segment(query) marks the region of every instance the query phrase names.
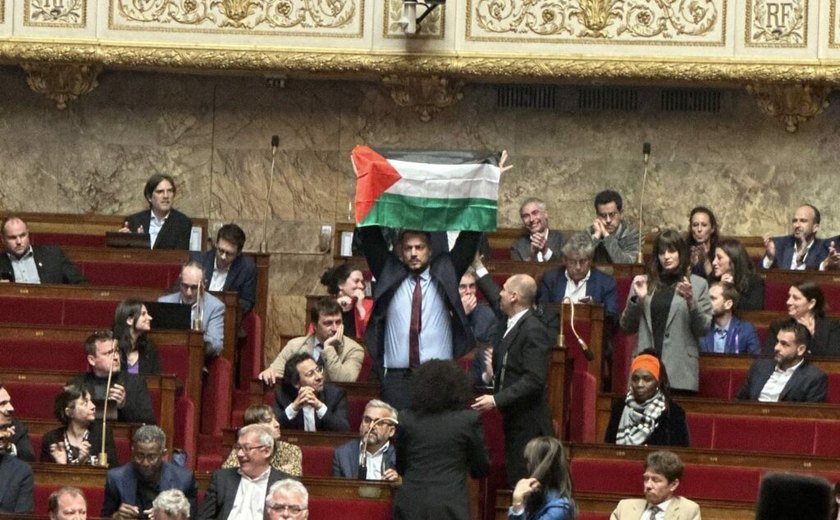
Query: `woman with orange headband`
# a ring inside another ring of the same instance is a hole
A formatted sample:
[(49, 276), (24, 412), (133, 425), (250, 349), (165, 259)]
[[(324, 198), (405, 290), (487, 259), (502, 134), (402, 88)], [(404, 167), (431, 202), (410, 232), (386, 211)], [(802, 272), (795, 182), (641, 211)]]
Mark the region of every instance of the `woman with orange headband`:
[(629, 389), (625, 399), (614, 401), (606, 435), (605, 442), (627, 445), (689, 446), (689, 435), (684, 410), (670, 399), (668, 392), (668, 381), (666, 372), (654, 350), (648, 350), (635, 357), (632, 364)]

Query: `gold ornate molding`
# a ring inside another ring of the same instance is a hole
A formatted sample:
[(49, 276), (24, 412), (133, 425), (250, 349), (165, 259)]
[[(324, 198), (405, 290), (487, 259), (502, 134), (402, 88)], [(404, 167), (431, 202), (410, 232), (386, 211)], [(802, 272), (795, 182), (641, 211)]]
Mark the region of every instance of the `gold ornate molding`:
[(818, 115), (829, 105), (828, 96), (832, 90), (829, 86), (809, 84), (789, 84), (783, 85), (761, 84), (751, 84), (746, 87), (747, 92), (754, 97), (761, 111), (768, 115), (781, 121), (789, 133), (797, 132), (800, 124)]
[(27, 82), (32, 90), (45, 96), (55, 102), (58, 109), (62, 110), (67, 107), (67, 102), (75, 100), (80, 96), (89, 93), (99, 85), (97, 79), (103, 67), (96, 64), (64, 64), (31, 62), (20, 64), (27, 74)]
[(464, 81), (450, 79), (438, 76), (406, 77), (392, 75), (383, 78), (383, 84), (389, 89), (392, 100), (400, 107), (410, 107), (418, 113), (422, 122), (429, 122), (434, 114), (464, 98), (462, 92)]

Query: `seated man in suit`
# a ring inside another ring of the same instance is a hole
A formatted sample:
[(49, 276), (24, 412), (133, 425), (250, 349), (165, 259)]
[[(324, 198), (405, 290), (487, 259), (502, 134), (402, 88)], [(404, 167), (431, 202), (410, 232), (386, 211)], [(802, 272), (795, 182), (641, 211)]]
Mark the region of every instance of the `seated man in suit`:
[(97, 407), (96, 414), (98, 419), (102, 418), (109, 369), (112, 373), (111, 387), (106, 398), (111, 401), (108, 407), (108, 418), (125, 422), (155, 424), (155, 419), (151, 399), (144, 377), (136, 374), (130, 374), (122, 371), (118, 346), (110, 331), (97, 331), (86, 338), (85, 351), (91, 370), (70, 382), (87, 387)]
[(794, 270), (817, 270), (828, 255), (828, 245), (825, 240), (816, 238), (820, 223), (820, 211), (808, 203), (796, 209), (792, 219), (791, 234), (786, 236), (772, 237), (765, 235), (764, 240), (766, 251), (761, 263), (764, 269), (774, 268)]
[(32, 513), (34, 508), (34, 484), (33, 473), (30, 465), (16, 457), (9, 454), (11, 444), (12, 430), (11, 432), (12, 423), (10, 418), (0, 415), (0, 513)]
[(38, 284), (88, 284), (87, 280), (70, 261), (59, 247), (53, 246), (39, 246), (31, 244), (28, 227), (20, 218), (10, 216), (3, 220), (2, 227), (2, 232), (5, 254), (0, 255), (0, 280), (19, 283)]
[(346, 394), (342, 388), (324, 382), (324, 369), (306, 351), (291, 356), (285, 366), (282, 384), (276, 392), (276, 401), (273, 406), (275, 414), (280, 420), (282, 427), (308, 431), (349, 431)]
[(86, 520), (87, 516), (87, 504), (86, 499), (82, 491), (76, 487), (65, 486), (51, 493), (48, 499), (48, 512), (50, 520)]
[(364, 348), (351, 338), (344, 336), (343, 317), (341, 306), (335, 299), (324, 297), (318, 300), (310, 310), (310, 320), (314, 327), (314, 334), (294, 338), (287, 343), (267, 369), (260, 373), (258, 377), (267, 384), (273, 385), (277, 378), (281, 377), (289, 359), (296, 354), (303, 352), (309, 354), (320, 365), (324, 366), (329, 382), (356, 382), (364, 359)]
[(278, 520), (288, 518), (293, 518), (297, 520), (305, 520), (309, 517), (308, 506), (308, 492), (303, 484), (295, 480), (290, 479), (286, 479), (274, 483), (269, 490), (269, 496), (266, 498), (267, 520)]
[(188, 497), (190, 504), (190, 516), (194, 518), (197, 511), (197, 486), (192, 472), (164, 460), (166, 449), (166, 435), (159, 427), (152, 425), (144, 425), (135, 432), (132, 439), (132, 462), (108, 471), (106, 480), (105, 493), (101, 516), (105, 518), (133, 519), (147, 517), (153, 509), (153, 502), (160, 491), (171, 489), (181, 490)]
[(584, 231), (573, 234), (561, 249), (565, 263), (565, 268), (547, 271), (541, 280), (538, 301), (542, 303), (559, 303), (568, 298), (577, 303), (596, 303), (604, 306), (605, 316), (613, 326), (618, 322), (619, 316), (616, 282), (614, 278), (596, 269), (592, 269), (592, 259), (595, 247), (589, 236)]
[(750, 368), (746, 380), (737, 395), (737, 399), (771, 402), (785, 401), (800, 402), (822, 402), (826, 400), (828, 380), (827, 375), (804, 359), (809, 346), (811, 336), (806, 326), (797, 322), (791, 321), (784, 324), (777, 334), (777, 342), (775, 346), (773, 359), (762, 358), (755, 361)]
[(173, 208), (173, 204), (176, 193), (175, 181), (171, 176), (164, 174), (155, 174), (150, 177), (144, 188), (144, 198), (149, 202), (149, 210), (144, 210), (128, 217), (120, 231), (125, 232), (148, 233), (150, 237), (150, 249), (179, 249), (188, 250), (190, 246), (190, 237), (192, 226), (191, 218)]
[(238, 468), (224, 468), (214, 472), (199, 511), (198, 520), (263, 519), (268, 490), (276, 482), (291, 476), (272, 467), (269, 461), (274, 448), (274, 439), (270, 428), (263, 424), (251, 424), (240, 429), (234, 449), (240, 464)]
[(710, 287), (709, 294), (712, 310), (712, 321), (711, 326), (706, 334), (699, 342), (700, 352), (708, 352), (732, 354), (758, 354), (761, 350), (756, 330), (752, 324), (734, 317), (733, 312), (738, 303), (739, 293), (731, 283), (725, 282), (715, 282)]
[(551, 260), (556, 261), (560, 259), (559, 255), (564, 239), (562, 233), (556, 230), (551, 233), (548, 226), (548, 216), (545, 202), (540, 199), (532, 197), (525, 200), (520, 207), (520, 215), (526, 234), (516, 239), (511, 246), (511, 259), (522, 261), (546, 262)]
[(192, 305), (192, 322), (195, 328), (204, 331), (205, 355), (216, 356), (221, 355), (224, 347), (224, 323), (225, 305), (220, 299), (206, 292), (204, 282), (204, 269), (198, 261), (189, 261), (182, 269), (180, 277), (180, 291), (160, 297), (158, 301), (166, 303), (179, 303)]
[(697, 503), (674, 494), (680, 483), (684, 468), (682, 461), (675, 453), (668, 451), (657, 451), (647, 454), (643, 476), (645, 499), (627, 499), (621, 500), (611, 515), (611, 520), (658, 520), (663, 517), (672, 520), (699, 520), (701, 516), (700, 509)]
[(25, 423), (14, 417), (14, 410), (8, 390), (7, 390), (0, 381), (0, 415), (12, 422), (9, 430), (11, 433), (11, 443), (9, 447), (9, 452), (12, 456), (16, 456), (22, 460), (29, 462), (34, 462), (35, 458), (34, 451), (28, 433), (28, 429)]
[[(378, 399), (372, 399), (366, 405), (362, 421), (359, 428), (360, 440), (352, 440), (336, 448), (334, 452), (332, 475), (338, 477), (356, 479), (395, 481), (400, 477), (394, 468), (396, 461), (396, 447), (390, 442), (395, 433), (395, 425), (398, 420), (398, 413), (392, 406)], [(364, 449), (364, 460), (359, 456)]]
[(190, 256), (203, 266), (205, 277), (205, 286), (211, 291), (232, 291), (237, 292), (239, 299), (239, 315), (244, 315), (252, 310), (256, 302), (256, 282), (257, 276), (256, 265), (252, 259), (241, 254), (246, 240), (246, 236), (243, 230), (233, 222), (222, 226), (217, 233), (215, 244), (211, 250), (201, 253), (194, 253)]
[(640, 231), (628, 222), (623, 221), (623, 201), (621, 196), (618, 192), (611, 190), (604, 190), (597, 194), (594, 201), (596, 217), (588, 232), (595, 246), (593, 260), (598, 263), (623, 264), (637, 263), (640, 249)]

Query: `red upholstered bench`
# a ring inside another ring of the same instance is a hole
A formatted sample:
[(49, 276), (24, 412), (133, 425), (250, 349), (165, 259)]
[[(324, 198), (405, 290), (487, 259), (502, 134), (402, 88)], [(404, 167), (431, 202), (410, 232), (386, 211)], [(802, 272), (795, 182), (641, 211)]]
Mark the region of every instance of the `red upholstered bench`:
[(814, 420), (788, 419), (763, 417), (719, 416), (715, 418), (715, 430), (713, 448), (746, 451), (759, 451), (783, 454), (812, 454), (814, 450), (814, 442), (816, 435), (816, 425)]
[(694, 448), (712, 448), (714, 437), (714, 416), (703, 414), (687, 414), (687, 421), (688, 425), (690, 446)]
[(788, 296), (788, 292), (791, 286), (789, 283), (770, 280), (765, 280), (764, 303), (764, 310), (773, 311), (787, 311), (786, 303)]
[(330, 446), (307, 446), (300, 446), (303, 454), (303, 461), (302, 465), (303, 475), (307, 477), (330, 477), (332, 474), (332, 464), (334, 449)]
[(327, 498), (309, 495), (309, 504), (310, 518), (340, 518), (344, 520), (390, 520), (392, 516), (392, 506), (390, 501), (386, 501), (358, 499), (345, 499)]
[(99, 327), (106, 329), (110, 329), (112, 325), (115, 312), (119, 302), (112, 301), (77, 300), (69, 299), (64, 301), (64, 318), (61, 324), (68, 325)]
[(733, 398), (738, 389), (733, 387), (732, 380), (732, 369), (702, 369), (699, 375), (699, 386), (698, 397), (728, 400)]
[(81, 234), (41, 232), (29, 234), (34, 243), (62, 246), (104, 247), (107, 246), (105, 235), (101, 234), (94, 235), (90, 234)]
[(632, 496), (639, 494), (642, 484), (643, 462), (635, 460), (578, 459), (572, 459), (571, 464), (572, 479), (576, 492), (615, 493), (626, 494)]
[(0, 357), (3, 361), (4, 367), (9, 368), (52, 370), (63, 370), (76, 369), (81, 372), (87, 370), (88, 364), (83, 350), (83, 346), (80, 342), (60, 341), (51, 342), (45, 341), (18, 339), (4, 339), (0, 344)]
[[(0, 306), (3, 310), (3, 315), (2, 322), (7, 323), (34, 324), (44, 325), (49, 324), (61, 324), (63, 321), (63, 302), (59, 300), (37, 299), (33, 299), (22, 297), (5, 297), (0, 297)], [(113, 312), (111, 316), (113, 320)]]
[(171, 287), (180, 276), (181, 264), (148, 264), (134, 263), (130, 264), (117, 262), (97, 261), (85, 261), (76, 262), (77, 266), (92, 285), (131, 287), (144, 287), (161, 289), (162, 292)]
[(688, 464), (685, 468), (684, 476), (680, 481), (681, 494), (697, 499), (739, 501), (751, 503), (756, 500), (761, 476), (764, 470), (757, 468), (743, 468), (728, 466), (709, 466)]

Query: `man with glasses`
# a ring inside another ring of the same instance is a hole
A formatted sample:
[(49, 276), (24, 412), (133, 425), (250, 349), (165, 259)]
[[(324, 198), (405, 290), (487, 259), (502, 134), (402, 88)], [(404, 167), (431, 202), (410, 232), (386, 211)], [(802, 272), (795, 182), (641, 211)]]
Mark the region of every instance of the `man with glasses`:
[[(395, 434), (395, 429), (398, 419), (398, 412), (389, 404), (377, 399), (372, 399), (366, 405), (363, 417), (359, 427), (360, 439), (350, 441), (336, 448), (334, 452), (332, 468), (332, 475), (336, 477), (370, 480), (396, 481), (399, 477), (395, 469), (396, 461), (396, 447), (391, 441)], [(364, 451), (364, 458), (359, 457)]]
[(272, 520), (291, 518), (297, 520), (308, 519), (308, 492), (303, 484), (297, 481), (289, 479), (285, 479), (274, 483), (269, 490), (268, 496), (266, 500), (267, 519)]
[(120, 356), (116, 341), (113, 337), (111, 331), (96, 331), (85, 340), (85, 351), (91, 370), (83, 375), (69, 382), (69, 384), (80, 384), (88, 389), (97, 408), (96, 413), (97, 419), (102, 419), (109, 372), (113, 373), (107, 398), (110, 402), (108, 408), (108, 419), (124, 422), (155, 424), (155, 418), (150, 395), (144, 377), (137, 374), (130, 374), (121, 370)]
[(272, 467), (269, 461), (274, 448), (274, 440), (270, 428), (263, 424), (251, 424), (240, 429), (234, 449), (239, 462), (239, 468), (224, 468), (214, 472), (199, 511), (198, 520), (245, 520), (262, 519), (267, 505), (268, 489), (276, 482), (292, 477)]
[(594, 204), (596, 212), (596, 217), (589, 231), (595, 246), (593, 259), (596, 263), (629, 264), (637, 262), (640, 249), (640, 234), (639, 230), (627, 222), (623, 221), (622, 213), (623, 203), (621, 195), (616, 191), (606, 190), (598, 193), (595, 198)]
[(275, 413), (279, 419), (283, 428), (311, 431), (349, 431), (346, 394), (341, 387), (325, 383), (323, 366), (317, 364), (310, 354), (303, 352), (291, 356), (284, 367), (283, 383), (276, 392), (276, 401), (273, 406)]
[(197, 510), (197, 486), (192, 472), (169, 462), (165, 461), (166, 449), (166, 435), (159, 427), (151, 425), (143, 425), (134, 433), (132, 441), (132, 462), (108, 471), (103, 505), (101, 513), (102, 517), (122, 520), (148, 518), (153, 509), (153, 502), (160, 492), (175, 489), (182, 491), (189, 501), (190, 507), (190, 516), (194, 518)]
[(256, 281), (257, 273), (255, 264), (253, 260), (241, 254), (246, 240), (246, 236), (243, 230), (237, 225), (233, 223), (223, 225), (218, 231), (214, 247), (210, 250), (203, 253), (193, 253), (193, 259), (197, 260), (203, 267), (205, 275), (205, 286), (211, 291), (232, 291), (237, 293), (239, 298), (239, 311), (242, 316), (253, 310), (256, 300)]
[(166, 303), (175, 303), (188, 304), (192, 306), (192, 321), (194, 328), (204, 330), (205, 351), (207, 355), (216, 356), (221, 355), (224, 345), (224, 318), (225, 306), (223, 302), (211, 294), (207, 293), (204, 283), (204, 269), (200, 263), (194, 260), (187, 263), (182, 269), (180, 277), (180, 291), (160, 297), (158, 301)]

